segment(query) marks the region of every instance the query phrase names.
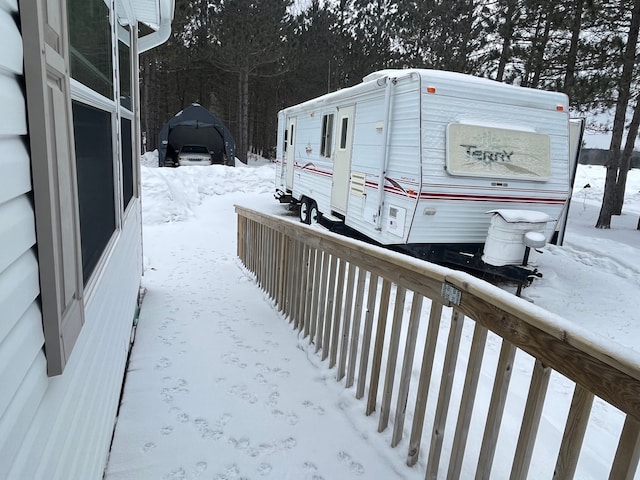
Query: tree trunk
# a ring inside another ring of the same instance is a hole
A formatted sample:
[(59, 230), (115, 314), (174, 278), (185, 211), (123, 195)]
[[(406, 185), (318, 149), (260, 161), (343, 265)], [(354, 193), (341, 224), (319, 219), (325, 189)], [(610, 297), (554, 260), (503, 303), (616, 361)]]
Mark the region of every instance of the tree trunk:
[(517, 4), (517, 0), (513, 0), (509, 2), (505, 18), (505, 23), (503, 29), (503, 43), (498, 69), (496, 76), (496, 80), (501, 82), (503, 79), (507, 63), (511, 57), (511, 42), (513, 35), (515, 21), (514, 18), (516, 12)]
[(238, 112), (239, 138), (236, 147), (236, 155), (243, 163), (247, 163), (248, 141), (248, 126), (249, 88), (249, 68), (243, 66), (238, 74), (239, 100), (239, 114)]
[(574, 16), (571, 27), (571, 37), (569, 50), (567, 56), (567, 62), (564, 83), (564, 92), (572, 98), (575, 84), (575, 75), (579, 42), (581, 30), (584, 0), (575, 0), (575, 7)]
[(541, 6), (538, 6), (536, 10), (536, 24), (534, 33), (531, 39), (531, 47), (526, 57), (524, 64), (524, 70), (522, 77), (521, 86), (526, 87), (532, 87), (532, 73), (535, 68), (535, 64), (537, 57), (537, 53), (539, 49), (539, 43), (543, 33), (543, 18), (544, 14)]
[(634, 113), (628, 131), (625, 145), (620, 162), (620, 167), (615, 192), (613, 212), (614, 215), (621, 215), (624, 202), (624, 198), (626, 187), (627, 175), (630, 168), (632, 155), (640, 124), (640, 97), (637, 98)]
[(630, 97), (630, 91), (635, 63), (636, 49), (640, 27), (640, 0), (635, 0), (629, 30), (628, 39), (623, 58), (623, 68), (619, 83), (618, 92), (610, 150), (609, 159), (607, 163), (607, 172), (602, 206), (595, 228), (610, 229), (611, 217), (616, 211), (616, 198), (618, 187), (618, 175), (620, 167), (620, 153), (627, 109)]
[(529, 87), (537, 88), (540, 80), (541, 73), (544, 68), (544, 54), (548, 44), (551, 24), (551, 17), (554, 12), (548, 12), (545, 16), (544, 31), (540, 40), (536, 43), (536, 47), (534, 51), (534, 65), (533, 78)]

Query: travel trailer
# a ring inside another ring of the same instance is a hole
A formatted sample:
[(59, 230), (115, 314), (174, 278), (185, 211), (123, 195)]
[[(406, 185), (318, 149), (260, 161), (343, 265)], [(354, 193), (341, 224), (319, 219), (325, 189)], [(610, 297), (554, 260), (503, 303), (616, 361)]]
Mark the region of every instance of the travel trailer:
[(369, 75), (359, 84), (279, 111), (277, 146), (276, 199), (300, 207), (300, 220), (309, 224), (323, 217), (367, 237), (373, 242), (432, 261), (459, 265), (525, 281), (532, 274), (530, 269), (520, 269), (527, 246), (537, 248), (562, 235), (562, 220), (570, 198), (572, 173), (577, 157), (581, 124), (570, 127), (567, 95), (515, 86), (457, 73), (429, 70), (383, 70)]

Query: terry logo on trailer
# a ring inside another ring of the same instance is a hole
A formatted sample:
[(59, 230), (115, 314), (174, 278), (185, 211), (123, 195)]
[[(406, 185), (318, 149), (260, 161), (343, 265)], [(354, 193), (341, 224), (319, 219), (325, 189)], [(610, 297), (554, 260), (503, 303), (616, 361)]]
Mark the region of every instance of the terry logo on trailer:
[(488, 126), (452, 123), (447, 126), (447, 146), (446, 167), (449, 174), (453, 175), (498, 178), (543, 181), (549, 180), (551, 173), (551, 152), (549, 136), (531, 131), (508, 129)]
[(470, 159), (482, 162), (486, 164), (489, 164), (493, 162), (511, 162), (511, 158), (514, 152), (508, 152), (505, 150), (500, 151), (488, 150), (483, 150), (474, 145), (463, 145), (460, 146), (466, 148), (466, 154)]

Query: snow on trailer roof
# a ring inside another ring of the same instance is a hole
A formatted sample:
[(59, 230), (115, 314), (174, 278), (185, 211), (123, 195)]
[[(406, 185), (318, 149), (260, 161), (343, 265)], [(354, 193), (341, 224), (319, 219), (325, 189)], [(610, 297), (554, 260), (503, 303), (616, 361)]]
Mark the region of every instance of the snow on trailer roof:
[[(325, 104), (342, 100), (347, 98), (351, 99), (358, 94), (384, 87), (386, 83), (379, 81), (388, 78), (400, 78), (415, 75), (420, 76), (423, 86), (435, 86), (437, 93), (465, 98), (476, 99), (480, 98), (486, 102), (510, 103), (528, 107), (546, 109), (560, 109), (560, 113), (568, 114), (569, 101), (567, 95), (563, 93), (536, 89), (503, 83), (491, 79), (455, 72), (439, 70), (407, 68), (409, 69), (387, 69), (374, 72), (364, 77), (362, 83), (335, 91), (282, 110), (289, 112), (312, 107), (319, 107)], [(505, 95), (508, 90), (514, 95)]]

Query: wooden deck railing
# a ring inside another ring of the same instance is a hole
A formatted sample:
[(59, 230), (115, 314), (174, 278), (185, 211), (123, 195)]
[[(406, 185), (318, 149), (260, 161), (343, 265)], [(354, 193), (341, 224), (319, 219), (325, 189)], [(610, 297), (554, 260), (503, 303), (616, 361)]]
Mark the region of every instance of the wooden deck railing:
[[(568, 322), (502, 290), (464, 274), (346, 238), (281, 217), (271, 216), (238, 206), (238, 255), (248, 270), (254, 273), (258, 284), (274, 299), (276, 306), (310, 344), (323, 361), (336, 370), (336, 379), (355, 391), (355, 398), (366, 398), (365, 415), (377, 412), (379, 433), (391, 426), (390, 445), (406, 448), (406, 464), (425, 464), (426, 478), (506, 478), (494, 464), (510, 465), (510, 479), (527, 479), (545, 406), (555, 401), (548, 388), (552, 371), (574, 390), (562, 423), (555, 425), (558, 439), (542, 446), (555, 452), (542, 458), (549, 464), (549, 479), (573, 479), (584, 444), (585, 434), (590, 426), (595, 397), (620, 410), (621, 424), (606, 464), (610, 479), (634, 479), (640, 452), (640, 357), (607, 349), (605, 343)], [(509, 389), (517, 353), (532, 362), (526, 377), (529, 389)], [(514, 397), (526, 397), (514, 427), (514, 414), (505, 422), (506, 404)], [(479, 386), (486, 389), (482, 404)], [(511, 439), (502, 430), (515, 433)]]

